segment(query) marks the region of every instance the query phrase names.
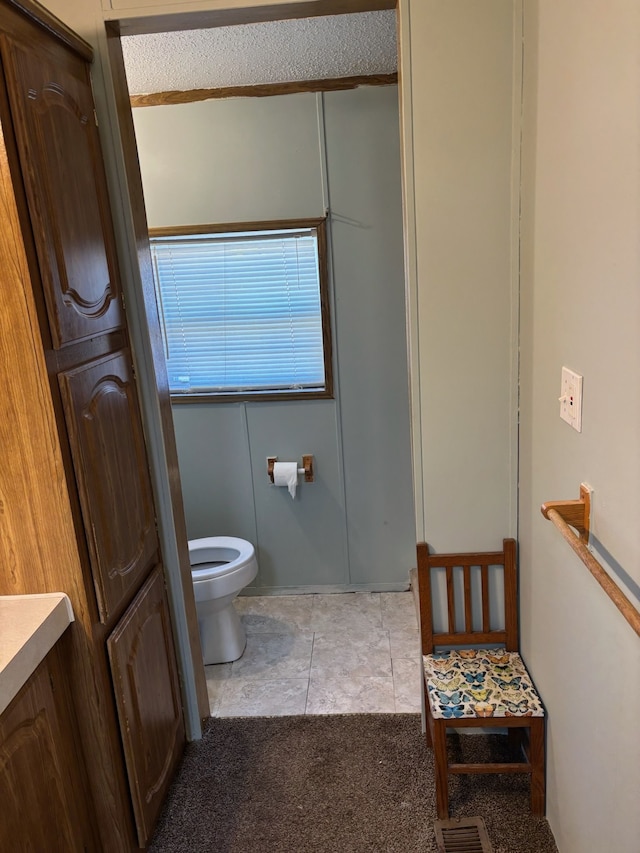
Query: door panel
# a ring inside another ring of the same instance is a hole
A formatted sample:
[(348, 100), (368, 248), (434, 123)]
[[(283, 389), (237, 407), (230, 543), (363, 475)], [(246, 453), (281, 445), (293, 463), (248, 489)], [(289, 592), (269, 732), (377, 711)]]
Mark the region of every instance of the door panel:
[(141, 581), (158, 548), (150, 479), (129, 354), (126, 350), (59, 374), (59, 378), (95, 584), (102, 621), (106, 622), (130, 590)]
[(53, 342), (57, 347), (120, 327), (123, 319), (117, 268), (104, 172), (101, 159), (88, 72), (84, 62), (70, 55), (64, 68), (43, 53), (34, 53), (4, 36), (1, 42), (9, 95), (23, 171)]
[(184, 734), (178, 680), (173, 654), (171, 629), (161, 567), (156, 567), (107, 641), (126, 763), (140, 845), (144, 847), (150, 836), (176, 765), (184, 747)]

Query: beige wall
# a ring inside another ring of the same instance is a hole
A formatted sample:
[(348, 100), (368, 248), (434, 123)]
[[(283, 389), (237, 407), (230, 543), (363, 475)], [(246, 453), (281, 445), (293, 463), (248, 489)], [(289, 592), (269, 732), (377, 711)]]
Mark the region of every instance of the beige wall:
[(518, 92), (520, 53), (513, 54), (517, 23), (512, 0), (410, 0), (400, 3), (407, 208), (409, 247), (410, 357), (418, 536), (440, 551), (491, 549), (516, 532), (517, 396), (517, 243), (512, 229), (518, 204), (512, 177), (518, 173), (519, 148), (513, 92)]
[[(628, 573), (632, 590), (640, 585), (639, 499), (640, 465), (640, 183), (640, 7), (636, 0), (525, 0), (525, 56), (523, 190), (520, 568), (523, 648), (548, 710), (548, 815), (561, 853), (586, 853), (610, 850), (633, 853), (640, 849), (640, 737), (636, 728), (640, 701), (640, 641), (538, 508), (544, 500), (577, 498), (581, 480), (594, 487), (593, 531), (603, 556), (608, 550), (614, 570)], [(577, 434), (557, 416), (561, 367), (565, 365), (584, 375), (583, 432)]]

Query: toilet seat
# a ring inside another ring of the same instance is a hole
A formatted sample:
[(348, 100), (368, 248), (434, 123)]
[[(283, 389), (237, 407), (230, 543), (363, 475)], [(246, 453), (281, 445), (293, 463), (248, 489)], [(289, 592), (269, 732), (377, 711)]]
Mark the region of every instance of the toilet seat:
[(206, 537), (189, 541), (189, 556), (192, 569), (192, 576), (194, 581), (205, 581), (214, 578), (220, 578), (242, 568), (248, 563), (255, 559), (255, 550), (252, 544), (239, 538), (222, 536), (218, 537)]

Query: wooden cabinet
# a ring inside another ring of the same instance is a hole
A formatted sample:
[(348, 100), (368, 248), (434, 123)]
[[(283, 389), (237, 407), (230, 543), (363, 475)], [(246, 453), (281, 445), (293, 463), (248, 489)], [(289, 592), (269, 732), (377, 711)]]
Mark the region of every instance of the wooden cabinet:
[(182, 739), (180, 728), (180, 700), (177, 674), (171, 653), (171, 633), (161, 570), (157, 568), (145, 583), (107, 642), (114, 678), (119, 718), (134, 809), (141, 843), (150, 835), (162, 803), (163, 795), (181, 753)]
[[(31, 791), (25, 790), (25, 811), (32, 809), (44, 841), (26, 849), (80, 850), (124, 852), (146, 845), (186, 739), (148, 462), (130, 349), (89, 74), (90, 47), (28, 0), (0, 0), (0, 261), (3, 312), (0, 318), (0, 382), (4, 389), (0, 436), (7, 462), (0, 471), (0, 594), (66, 591), (77, 619), (69, 631), (68, 677), (87, 782), (62, 786), (64, 753), (57, 753), (53, 706), (46, 704), (46, 677), (23, 707), (24, 727), (12, 716), (7, 735), (15, 768), (37, 767)], [(84, 808), (95, 815), (95, 837), (84, 843)], [(19, 845), (0, 845), (0, 849), (21, 849)]]
[(105, 179), (98, 138), (87, 64), (71, 52), (49, 55), (42, 48), (42, 38), (28, 46), (5, 34), (2, 40), (2, 53), (18, 146), (24, 167), (25, 183), (53, 343), (57, 347), (120, 327), (123, 317), (114, 244), (110, 221)]
[(86, 773), (74, 740), (75, 723), (60, 665), (58, 649), (53, 649), (0, 717), (0, 801), (2, 805), (0, 824), (0, 851), (46, 851), (53, 853), (100, 849), (91, 820), (91, 802), (86, 795)]
[(102, 620), (106, 623), (146, 575), (158, 549), (151, 487), (136, 391), (127, 350), (118, 352), (61, 372), (58, 377), (63, 397), (65, 415), (92, 567), (92, 572)]

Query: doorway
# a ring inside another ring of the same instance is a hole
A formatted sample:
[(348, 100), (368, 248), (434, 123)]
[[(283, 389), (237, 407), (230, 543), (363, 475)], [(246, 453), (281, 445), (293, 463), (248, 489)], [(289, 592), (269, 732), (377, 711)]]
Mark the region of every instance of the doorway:
[[(257, 594), (326, 591), (407, 589), (414, 543), (406, 363), (402, 214), (397, 87), (365, 85), (337, 91), (304, 91), (266, 97), (202, 98), (200, 87), (196, 102), (175, 104), (169, 94), (155, 96), (157, 105), (134, 108), (134, 121), (149, 227), (166, 229), (224, 223), (265, 222), (327, 215), (336, 391), (333, 400), (313, 400), (206, 403), (174, 400), (173, 411), (189, 539), (211, 535), (236, 535), (257, 545), (260, 570), (252, 591)], [(314, 484), (302, 485), (294, 501), (271, 487), (265, 470), (268, 455), (291, 461), (312, 452), (317, 473)], [(264, 24), (264, 34), (277, 24)]]
[[(153, 288), (153, 282), (148, 250), (148, 226), (139, 174), (137, 168), (137, 156), (135, 134), (131, 113), (119, 33), (126, 34), (164, 28), (167, 22), (149, 19), (143, 22), (127, 22), (119, 30), (117, 26), (109, 26), (109, 54), (119, 102), (120, 123), (125, 154), (125, 165), (128, 176), (128, 188), (132, 202), (133, 224), (135, 229), (142, 286), (140, 290), (143, 300), (138, 312), (141, 316), (146, 315), (150, 324), (149, 343), (142, 342), (142, 350), (146, 346), (150, 351), (154, 367), (150, 374), (157, 378), (163, 433), (161, 439), (162, 451), (168, 460), (167, 484), (172, 496), (170, 511), (168, 535), (175, 529), (176, 539), (173, 544), (177, 559), (180, 563), (181, 577), (169, 572), (168, 582), (174, 589), (177, 602), (176, 611), (178, 615), (176, 621), (177, 633), (183, 635), (182, 640), (185, 644), (186, 630), (180, 619), (180, 598), (184, 599), (188, 616), (188, 627), (192, 650), (194, 646), (194, 626), (197, 633), (194, 611), (189, 614), (191, 589), (189, 565), (185, 565), (187, 526), (184, 517), (179, 479), (176, 475), (178, 464), (178, 451), (174, 442), (173, 421), (166, 379), (166, 375)], [(362, 484), (369, 477), (374, 485), (380, 481), (382, 467), (386, 464), (394, 478), (398, 472), (397, 457), (387, 449), (387, 453), (367, 455), (365, 445), (357, 441), (355, 445), (360, 457), (353, 478), (354, 482)], [(402, 560), (388, 560), (387, 564), (393, 566), (396, 571), (400, 571), (401, 580), (388, 588), (406, 588), (408, 569), (413, 558), (413, 550), (415, 539), (409, 461), (405, 467), (406, 476), (401, 477), (406, 480), (407, 510), (404, 514), (406, 547), (412, 554), (406, 558), (406, 565), (402, 565)], [(379, 385), (390, 387), (398, 394), (406, 396), (406, 363), (403, 375), (390, 384), (385, 376), (383, 364)], [(343, 484), (341, 499), (334, 501), (333, 511), (339, 529), (345, 505), (345, 490)], [(338, 481), (344, 480), (344, 447), (340, 446), (336, 455), (336, 470)], [(367, 232), (367, 228), (355, 228), (358, 222), (344, 215), (339, 227), (354, 228), (359, 237)], [(335, 591), (344, 590), (349, 582), (348, 572), (344, 570), (333, 586)], [(355, 528), (357, 541), (367, 544), (367, 523), (362, 523)], [(357, 589), (372, 588), (359, 577), (351, 587)], [(366, 11), (365, 6), (391, 8), (395, 3), (378, 4), (362, 4), (362, 11)], [(379, 349), (389, 343), (383, 333), (378, 340)], [(357, 440), (358, 419), (353, 417), (353, 432)], [(383, 533), (389, 521), (383, 517), (379, 526)], [(404, 334), (404, 303), (402, 298), (401, 318)], [(399, 207), (400, 180), (398, 175), (396, 187)], [(384, 580), (378, 579), (372, 586), (379, 589)], [(405, 447), (408, 461), (408, 420)], [(202, 717), (202, 691), (199, 689), (200, 713)], [(180, 17), (180, 27), (187, 26), (186, 18)], [(290, 512), (293, 508), (284, 503), (281, 509)], [(319, 535), (320, 548), (328, 538)], [(366, 299), (362, 303), (365, 314), (369, 307)], [(275, 423), (271, 433), (277, 437), (278, 433)], [(342, 535), (343, 544), (348, 539), (345, 529)], [(365, 489), (372, 495), (376, 495), (375, 488)], [(202, 19), (197, 23), (210, 24), (211, 14), (208, 21)], [(351, 500), (351, 507), (358, 507), (358, 501)], [(178, 25), (178, 17), (170, 23), (174, 26)], [(194, 18), (187, 22), (189, 26), (197, 22)], [(337, 92), (333, 100), (339, 100), (342, 96)], [(397, 130), (397, 104), (394, 123)], [(291, 448), (286, 448), (282, 453), (287, 455)], [(405, 344), (403, 338), (402, 342), (403, 358)], [(348, 395), (342, 398), (354, 402)], [(372, 554), (380, 550), (373, 547)], [(289, 586), (287, 592), (296, 591)], [(246, 10), (242, 14), (246, 20), (247, 14)], [(340, 390), (345, 395), (345, 385)], [(319, 587), (326, 589), (326, 582)], [(219, 13), (211, 13), (219, 18)], [(274, 446), (269, 442), (269, 450)], [(256, 459), (262, 454), (258, 451)], [(191, 658), (198, 659), (194, 653)], [(165, 501), (164, 510), (168, 509)], [(230, 432), (235, 435), (233, 428)]]

